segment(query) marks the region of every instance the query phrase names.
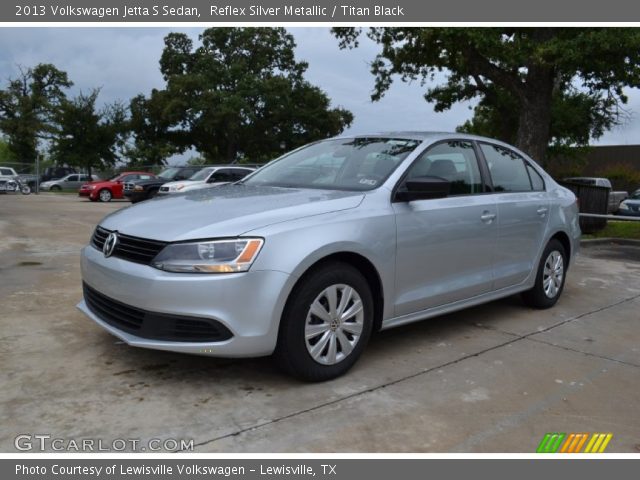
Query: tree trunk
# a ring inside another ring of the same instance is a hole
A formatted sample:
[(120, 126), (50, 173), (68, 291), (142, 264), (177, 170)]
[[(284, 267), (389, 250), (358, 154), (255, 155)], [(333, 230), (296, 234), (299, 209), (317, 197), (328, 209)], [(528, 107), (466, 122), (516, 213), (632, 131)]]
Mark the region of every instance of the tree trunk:
[(537, 65), (529, 68), (526, 83), (526, 88), (522, 97), (518, 128), (516, 139), (516, 146), (537, 162), (544, 165), (548, 147), (550, 140), (551, 106), (554, 83), (554, 70), (552, 66), (541, 66)]
[(233, 141), (229, 140), (227, 145), (226, 154), (226, 159), (227, 163), (231, 164), (235, 163), (235, 162), (237, 158), (237, 147), (235, 141)]

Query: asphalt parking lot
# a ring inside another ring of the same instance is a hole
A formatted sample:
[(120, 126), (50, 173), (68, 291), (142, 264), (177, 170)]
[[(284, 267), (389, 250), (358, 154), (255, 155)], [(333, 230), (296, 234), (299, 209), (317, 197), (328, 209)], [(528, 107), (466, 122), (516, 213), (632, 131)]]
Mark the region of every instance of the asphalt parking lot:
[(280, 373), (269, 359), (226, 360), (139, 349), (126, 346), (84, 317), (75, 307), (81, 296), (79, 249), (86, 244), (95, 225), (105, 214), (126, 206), (129, 202), (91, 203), (71, 195), (44, 194), (37, 196), (0, 195), (0, 452), (15, 452), (14, 439), (18, 434), (46, 434), (65, 439), (179, 439), (194, 439), (195, 452), (534, 452), (545, 432), (613, 432), (607, 452), (639, 452), (640, 446), (640, 263), (637, 255), (622, 255), (611, 246), (586, 247), (571, 269), (563, 296), (555, 308), (543, 312), (528, 309), (515, 297), (377, 334), (354, 369), (338, 380), (320, 384), (302, 384)]

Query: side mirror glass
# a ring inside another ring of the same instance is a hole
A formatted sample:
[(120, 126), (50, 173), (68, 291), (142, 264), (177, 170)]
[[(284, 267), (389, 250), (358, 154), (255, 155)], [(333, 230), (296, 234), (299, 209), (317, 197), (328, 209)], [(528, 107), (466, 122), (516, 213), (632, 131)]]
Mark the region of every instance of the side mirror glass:
[(405, 182), (405, 190), (397, 192), (396, 196), (397, 200), (410, 202), (411, 201), (418, 200), (444, 198), (450, 194), (451, 182), (440, 177), (428, 176), (414, 178)]

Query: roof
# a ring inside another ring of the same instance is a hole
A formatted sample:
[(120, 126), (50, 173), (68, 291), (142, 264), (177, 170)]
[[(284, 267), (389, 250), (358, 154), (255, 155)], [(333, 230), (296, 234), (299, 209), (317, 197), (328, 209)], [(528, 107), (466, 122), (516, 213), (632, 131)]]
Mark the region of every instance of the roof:
[(452, 137), (459, 138), (464, 138), (472, 140), (488, 140), (495, 142), (502, 143), (497, 140), (486, 137), (457, 132), (427, 131), (384, 131), (382, 132), (340, 135), (336, 138), (380, 137), (390, 137), (420, 140), (436, 140), (442, 138), (448, 138)]

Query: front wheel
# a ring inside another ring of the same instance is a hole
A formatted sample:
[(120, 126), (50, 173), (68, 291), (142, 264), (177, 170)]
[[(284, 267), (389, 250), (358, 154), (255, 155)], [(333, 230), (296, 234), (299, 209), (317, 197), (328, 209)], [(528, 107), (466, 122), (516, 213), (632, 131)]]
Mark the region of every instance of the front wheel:
[(23, 185), (20, 190), (23, 195), (29, 195), (31, 192), (31, 187), (30, 187), (27, 185)]
[(330, 262), (308, 273), (292, 293), (282, 318), (275, 356), (278, 362), (286, 371), (299, 378), (309, 381), (324, 381), (340, 376), (349, 370), (359, 358), (369, 339), (372, 330), (374, 309), (372, 296), (368, 283), (359, 271), (350, 265), (339, 262)]
[(63, 189), (61, 187), (57, 185), (53, 185), (50, 189), (50, 191), (54, 191), (59, 192)]
[(112, 198), (112, 194), (110, 190), (106, 189), (101, 189), (98, 195), (100, 201), (103, 202), (110, 202)]
[(552, 307), (558, 300), (563, 290), (566, 276), (567, 256), (563, 245), (557, 239), (552, 239), (547, 245), (541, 257), (537, 272), (536, 280), (533, 288), (523, 293), (522, 296), (526, 304), (534, 308), (543, 309)]

